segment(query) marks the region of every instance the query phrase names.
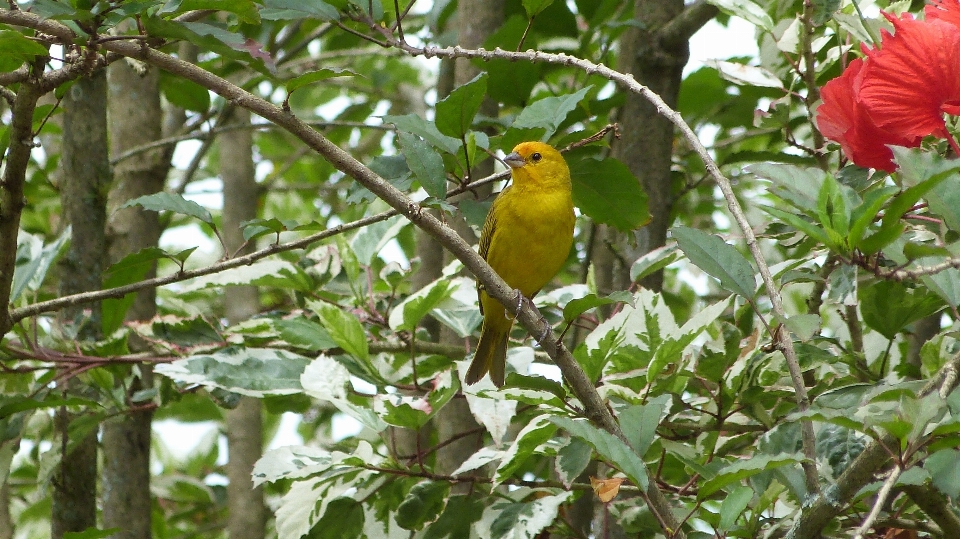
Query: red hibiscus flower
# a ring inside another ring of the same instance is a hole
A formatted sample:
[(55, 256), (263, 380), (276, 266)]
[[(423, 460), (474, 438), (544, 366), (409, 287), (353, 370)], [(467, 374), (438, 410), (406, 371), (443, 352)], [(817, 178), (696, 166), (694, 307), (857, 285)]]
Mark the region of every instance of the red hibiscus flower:
[(870, 62), (869, 73), (864, 78), (860, 93), (860, 99), (870, 112), (871, 116), (879, 127), (910, 137), (932, 135), (950, 139), (943, 117), (943, 113), (960, 114), (960, 28), (941, 19), (918, 21), (908, 14), (901, 19), (884, 14), (895, 26), (895, 35), (883, 31), (882, 46), (879, 50), (865, 50)]
[(900, 19), (884, 13), (894, 26), (896, 33), (882, 32), (881, 46), (875, 49), (861, 47), (867, 58), (854, 60), (841, 76), (826, 84), (822, 90), (823, 103), (818, 111), (817, 123), (824, 136), (840, 143), (846, 155), (859, 166), (893, 171), (892, 154), (885, 145), (918, 146), (924, 136), (932, 135), (947, 139), (957, 154), (960, 149), (945, 127), (944, 114), (960, 115), (960, 0), (936, 0), (924, 10), (928, 19), (920, 22), (907, 13)]
[(851, 62), (841, 76), (828, 82), (821, 90), (821, 97), (823, 102), (817, 111), (816, 123), (824, 136), (839, 143), (847, 157), (859, 166), (866, 168), (874, 168), (892, 172), (897, 168), (892, 160), (893, 154), (887, 145), (914, 147), (919, 145), (921, 136), (907, 137), (891, 131), (881, 129), (873, 121), (869, 113), (859, 99), (866, 63), (863, 59), (857, 58)]

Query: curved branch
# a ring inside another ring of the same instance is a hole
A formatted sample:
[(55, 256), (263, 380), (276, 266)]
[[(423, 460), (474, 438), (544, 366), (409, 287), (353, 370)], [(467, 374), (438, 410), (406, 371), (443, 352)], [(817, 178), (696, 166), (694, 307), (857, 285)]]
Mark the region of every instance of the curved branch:
[(676, 17), (657, 31), (658, 37), (666, 44), (679, 44), (688, 40), (707, 23), (719, 14), (719, 9), (714, 5), (703, 0), (699, 0), (688, 6)]

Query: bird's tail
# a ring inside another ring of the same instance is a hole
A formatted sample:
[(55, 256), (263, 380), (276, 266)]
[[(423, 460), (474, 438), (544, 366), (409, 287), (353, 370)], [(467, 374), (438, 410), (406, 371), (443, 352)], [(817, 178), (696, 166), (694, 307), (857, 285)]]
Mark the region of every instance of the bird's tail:
[(500, 387), (504, 384), (506, 355), (509, 335), (512, 321), (504, 319), (505, 324), (501, 324), (485, 319), (476, 352), (467, 372), (465, 380), (468, 385), (479, 382), (488, 371), (491, 379), (495, 386)]

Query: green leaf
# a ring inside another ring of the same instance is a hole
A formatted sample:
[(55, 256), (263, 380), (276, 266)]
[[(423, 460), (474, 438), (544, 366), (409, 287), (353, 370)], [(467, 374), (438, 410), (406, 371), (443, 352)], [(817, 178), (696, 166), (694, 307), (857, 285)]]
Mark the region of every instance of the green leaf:
[(570, 438), (564, 446), (558, 451), (555, 466), (556, 471), (559, 478), (564, 484), (568, 486), (572, 484), (580, 474), (584, 471), (591, 461), (593, 449), (589, 444), (578, 438)]
[(282, 350), (234, 347), (228, 347), (212, 353), (193, 355), (169, 364), (156, 365), (156, 372), (185, 384), (197, 384), (221, 389), (250, 396), (259, 397), (270, 394), (276, 395), (295, 394), (303, 391), (300, 378), (305, 368), (311, 362), (308, 358)]
[(324, 327), (302, 316), (296, 318), (275, 320), (274, 325), (278, 331), (280, 338), (290, 345), (314, 351), (327, 350), (337, 347), (337, 343), (332, 339)]
[(320, 318), (320, 322), (325, 328), (334, 342), (347, 353), (364, 361), (369, 362), (369, 345), (363, 327), (357, 317), (337, 306), (319, 302), (313, 304), (313, 308)]
[(553, 3), (553, 0), (523, 0), (522, 3), (525, 10), (529, 18), (533, 18)]
[(839, 250), (839, 245), (821, 228), (797, 215), (769, 206), (761, 206), (761, 209), (772, 216), (781, 220), (819, 242), (835, 250)]
[(511, 442), (501, 461), (494, 478), (494, 484), (499, 484), (508, 479), (531, 457), (539, 446), (554, 436), (557, 426), (550, 415), (541, 415), (530, 421), (517, 435), (516, 439)]
[(628, 291), (616, 291), (605, 297), (601, 297), (595, 294), (588, 294), (584, 297), (572, 300), (565, 305), (563, 311), (563, 317), (566, 322), (570, 322), (577, 319), (580, 315), (596, 307), (616, 303), (628, 303), (633, 305), (633, 294)]
[(421, 117), (414, 114), (407, 114), (409, 115), (399, 116), (388, 115), (383, 118), (384, 123), (392, 124), (400, 131), (405, 131), (419, 136), (432, 145), (444, 152), (451, 154), (456, 154), (460, 146), (460, 141), (456, 138), (445, 135), (440, 132), (435, 123), (426, 120)]
[(470, 537), (473, 524), (481, 519), (485, 505), (477, 496), (454, 495), (449, 498), (445, 509), (436, 522), (427, 527), (423, 535), (424, 539), (456, 539)]
[(743, 255), (736, 249), (722, 240), (719, 236), (711, 235), (699, 230), (686, 227), (676, 227), (670, 230), (673, 237), (677, 239), (678, 245), (692, 263), (710, 275), (718, 279), (722, 287), (749, 299), (754, 297), (756, 285), (753, 268)]
[(928, 457), (922, 466), (929, 472), (935, 487), (951, 499), (957, 499), (960, 494), (960, 451), (947, 449), (938, 451)]
[(893, 339), (897, 333), (910, 324), (940, 311), (944, 306), (940, 298), (922, 289), (908, 289), (904, 284), (887, 281), (881, 281), (868, 286), (859, 286), (860, 306), (864, 321), (869, 327), (877, 331), (889, 339)]
[(340, 15), (337, 9), (326, 2), (319, 0), (263, 0), (264, 7), (260, 9), (260, 17), (265, 20), (292, 20), (305, 19), (340, 20)]
[(830, 21), (835, 13), (840, 9), (843, 0), (812, 0), (813, 12), (812, 21), (815, 26), (820, 26)]
[(417, 136), (406, 132), (399, 132), (399, 138), (400, 146), (409, 168), (429, 195), (441, 199), (445, 197), (447, 184), (443, 159), (434, 149)]
[(120, 208), (132, 207), (138, 205), (148, 210), (155, 211), (170, 211), (194, 217), (208, 224), (212, 224), (213, 220), (210, 212), (195, 202), (187, 200), (183, 197), (176, 194), (163, 192), (154, 194), (142, 196), (124, 203)]
[(874, 220), (880, 209), (887, 200), (898, 192), (897, 188), (892, 186), (886, 186), (869, 192), (863, 202), (852, 211), (850, 230), (847, 243), (852, 250), (858, 248), (860, 243), (863, 238), (868, 227)]
[(510, 129), (522, 129), (541, 128), (546, 129), (540, 140), (545, 140), (553, 135), (570, 112), (574, 110), (592, 88), (592, 86), (587, 86), (574, 93), (553, 97), (547, 97), (534, 102), (522, 110), (515, 120)]
[(671, 399), (669, 395), (662, 395), (643, 405), (633, 405), (619, 411), (619, 418), (622, 430), (638, 455), (644, 455), (650, 447), (656, 435), (656, 430)]
[(722, 501), (720, 509), (720, 531), (726, 531), (730, 530), (735, 526), (736, 521), (746, 508), (753, 497), (754, 493), (753, 489), (745, 486), (738, 486), (731, 491)]
[(307, 539), (359, 539), (363, 534), (365, 515), (363, 507), (358, 501), (348, 497), (338, 497), (329, 503), (322, 518), (315, 523), (308, 534), (303, 537)]
[(176, 77), (164, 71), (160, 71), (160, 88), (165, 98), (173, 104), (186, 110), (204, 113), (210, 109), (211, 104), (210, 91), (192, 81), (180, 77)]
[(14, 68), (25, 62), (29, 62), (38, 56), (47, 56), (48, 50), (39, 43), (28, 38), (19, 32), (14, 30), (0, 30), (0, 61), (12, 60), (11, 65), (15, 64)]
[(726, 12), (738, 16), (770, 33), (773, 33), (775, 25), (772, 19), (761, 6), (750, 0), (709, 0), (709, 3), (714, 5)]
[(749, 459), (736, 461), (722, 469), (717, 475), (704, 482), (698, 492), (698, 499), (702, 500), (706, 499), (716, 492), (730, 485), (757, 474), (761, 472), (775, 469), (787, 465), (799, 464), (803, 459), (801, 453), (791, 454), (769, 455), (755, 454)]
[(10, 300), (11, 304), (17, 299), (25, 289), (37, 290), (43, 282), (51, 265), (57, 259), (71, 237), (71, 228), (68, 226), (52, 244), (42, 245), (41, 240), (35, 236), (23, 233), (19, 236)]
[(788, 317), (785, 321), (784, 324), (787, 329), (796, 334), (801, 341), (806, 341), (813, 337), (820, 328), (821, 324), (820, 316), (816, 314), (799, 314)]
[(425, 524), (434, 520), (440, 515), (444, 508), (450, 489), (450, 483), (443, 481), (434, 481), (426, 480), (413, 486), (403, 501), (397, 508), (395, 518), (397, 523), (401, 528), (413, 531), (421, 529)]
[(393, 240), (409, 222), (401, 216), (396, 216), (368, 226), (360, 230), (352, 240), (351, 245), (358, 262), (363, 265), (370, 265), (386, 244)]
[(654, 273), (663, 269), (680, 258), (679, 247), (675, 244), (669, 244), (649, 252), (637, 259), (631, 267), (630, 274), (631, 282), (636, 282)]
[(288, 94), (292, 93), (296, 90), (304, 86), (332, 78), (348, 76), (360, 76), (355, 71), (345, 68), (329, 67), (325, 67), (301, 75), (289, 80), (286, 84)]
[[(390, 328), (399, 331), (411, 331), (434, 309), (440, 306), (454, 291), (458, 287), (451, 287), (450, 279), (438, 279), (405, 299), (393, 309), (389, 318)], [(401, 316), (395, 316), (399, 312)]]
[(250, 0), (183, 0), (172, 14), (177, 15), (190, 11), (197, 10), (210, 10), (223, 11), (235, 14), (240, 21), (248, 24), (257, 25), (261, 23), (260, 15), (258, 11), (259, 6)]
[(648, 482), (646, 465), (631, 447), (618, 438), (607, 432), (595, 427), (587, 421), (556, 416), (549, 418), (553, 423), (567, 431), (572, 435), (583, 440), (589, 444), (610, 464), (626, 474), (633, 484), (643, 490), (647, 489)]
[(493, 521), (490, 525), (489, 534), (484, 529), (481, 537), (502, 538), (533, 538), (539, 536), (543, 530), (555, 522), (561, 505), (572, 496), (573, 492), (562, 492), (556, 495), (547, 495), (531, 497), (530, 501), (499, 503), (493, 505)]
[[(165, 251), (156, 247), (148, 247), (127, 256), (108, 268), (104, 274), (103, 285), (104, 289), (122, 286), (143, 280), (149, 271), (155, 268), (158, 260), (169, 256)], [(104, 334), (110, 334), (121, 326), (125, 318), (127, 311), (136, 299), (136, 293), (130, 293), (119, 299), (108, 299), (104, 301), (102, 309), (102, 324)]]
[(469, 130), (483, 100), (486, 93), (488, 74), (482, 72), (472, 80), (454, 90), (445, 98), (436, 104), (436, 128), (443, 134), (458, 139), (462, 138)]
[(622, 162), (610, 157), (600, 161), (590, 158), (571, 161), (571, 172), (574, 202), (584, 213), (598, 223), (609, 224), (624, 232), (636, 229), (650, 221), (648, 199), (638, 180)]

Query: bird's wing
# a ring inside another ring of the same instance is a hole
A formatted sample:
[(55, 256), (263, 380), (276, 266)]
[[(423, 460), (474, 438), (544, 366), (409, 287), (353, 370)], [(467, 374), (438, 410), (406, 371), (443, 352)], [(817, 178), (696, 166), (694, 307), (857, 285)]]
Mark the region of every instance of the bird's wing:
[[(481, 231), (481, 235), (479, 245), (479, 254), (486, 261), (492, 239), (495, 233), (497, 224), (496, 211), (498, 204), (503, 198), (504, 194), (508, 192), (510, 188), (508, 185), (495, 199), (488, 213)], [(482, 289), (482, 285), (478, 280), (477, 287), (477, 293), (479, 299)], [(480, 301), (480, 311), (482, 316), (483, 312), (482, 301)]]

